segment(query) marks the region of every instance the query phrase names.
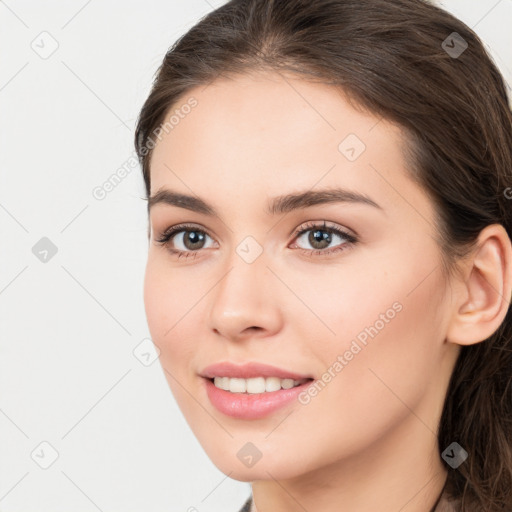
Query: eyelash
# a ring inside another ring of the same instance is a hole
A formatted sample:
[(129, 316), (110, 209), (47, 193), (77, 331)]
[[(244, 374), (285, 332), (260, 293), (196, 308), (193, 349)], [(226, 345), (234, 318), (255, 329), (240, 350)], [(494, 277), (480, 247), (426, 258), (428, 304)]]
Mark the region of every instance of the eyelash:
[[(334, 226), (328, 226), (324, 220), (323, 224), (312, 222), (306, 223), (306, 225), (301, 225), (293, 234), (295, 239), (307, 232), (315, 229), (328, 232), (337, 235), (346, 240), (346, 242), (330, 250), (311, 250), (300, 248), (297, 249), (308, 256), (313, 256), (315, 253), (321, 256), (330, 255), (334, 253), (340, 252), (357, 243), (358, 238)], [(180, 224), (168, 228), (156, 241), (159, 245), (168, 246), (171, 239), (175, 235), (181, 232), (192, 231), (206, 235), (212, 238), (205, 230), (201, 229), (194, 225), (190, 224)], [(179, 258), (183, 257), (187, 258), (191, 256), (195, 258), (200, 250), (190, 251), (181, 251), (167, 247), (168, 250)]]

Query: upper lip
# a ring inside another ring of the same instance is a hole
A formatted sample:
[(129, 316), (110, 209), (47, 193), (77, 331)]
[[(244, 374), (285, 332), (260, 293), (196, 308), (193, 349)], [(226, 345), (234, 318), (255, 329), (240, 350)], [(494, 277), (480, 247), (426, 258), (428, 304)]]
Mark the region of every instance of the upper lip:
[(299, 380), (313, 378), (310, 376), (293, 372), (274, 366), (256, 362), (251, 362), (239, 365), (228, 362), (222, 362), (206, 366), (200, 373), (201, 376), (210, 379), (216, 377), (245, 378), (245, 379), (257, 377), (276, 377), (282, 379), (290, 379)]

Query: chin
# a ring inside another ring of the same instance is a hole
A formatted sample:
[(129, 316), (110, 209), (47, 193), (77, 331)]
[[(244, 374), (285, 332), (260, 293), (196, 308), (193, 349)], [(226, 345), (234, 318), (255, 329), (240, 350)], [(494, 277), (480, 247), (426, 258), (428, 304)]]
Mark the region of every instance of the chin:
[(210, 457), (215, 466), (223, 473), (232, 479), (243, 482), (249, 482), (259, 480), (268, 480), (272, 479), (283, 480), (290, 479), (298, 476), (303, 473), (304, 467), (300, 467), (301, 471), (298, 471), (298, 466), (290, 461), (282, 460), (277, 461), (272, 459), (264, 454), (252, 467), (244, 467), (244, 463), (240, 461), (236, 454), (234, 458), (226, 458), (224, 451), (223, 458), (218, 458)]

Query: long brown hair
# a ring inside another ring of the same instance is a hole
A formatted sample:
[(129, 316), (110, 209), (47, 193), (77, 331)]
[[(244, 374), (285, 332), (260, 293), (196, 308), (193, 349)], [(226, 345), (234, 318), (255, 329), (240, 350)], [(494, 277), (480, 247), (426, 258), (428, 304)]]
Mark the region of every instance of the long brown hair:
[[(492, 223), (502, 224), (512, 239), (512, 210), (510, 201), (512, 188), (512, 116), (504, 80), (476, 34), (457, 18), (424, 0), (232, 0), (204, 17), (170, 48), (156, 74), (152, 89), (140, 113), (135, 134), (135, 146), (142, 168), (148, 197), (150, 192), (150, 163), (153, 147), (169, 112), (194, 87), (208, 84), (220, 75), (241, 74), (257, 70), (290, 71), (307, 79), (337, 85), (358, 106), (397, 124), (403, 129), (411, 177), (422, 186), (436, 207), (438, 240), (442, 250), (443, 268), (447, 275), (458, 270), (457, 260), (472, 249), (481, 230)], [(446, 493), (461, 500), (463, 510), (470, 506), (488, 512), (512, 510), (512, 312), (510, 307), (498, 331), (485, 341), (462, 348), (451, 378), (438, 431), (438, 443), (441, 451), (455, 441), (468, 452), (468, 459), (455, 470), (448, 466)]]

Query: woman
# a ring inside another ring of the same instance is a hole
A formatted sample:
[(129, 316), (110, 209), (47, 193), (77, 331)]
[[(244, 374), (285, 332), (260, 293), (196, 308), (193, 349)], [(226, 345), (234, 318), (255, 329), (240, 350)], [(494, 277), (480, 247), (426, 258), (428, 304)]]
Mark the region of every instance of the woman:
[(252, 483), (252, 495), (242, 510), (263, 512), (300, 511), (512, 511), (512, 319), (509, 306), (512, 290), (512, 209), (512, 117), (503, 80), (475, 33), (452, 15), (421, 0), (233, 0), (204, 17), (168, 51), (139, 117), (135, 141), (145, 180), (148, 202), (150, 245), (146, 270), (144, 298), (149, 327), (170, 387), (190, 427), (215, 465), (231, 478)]

